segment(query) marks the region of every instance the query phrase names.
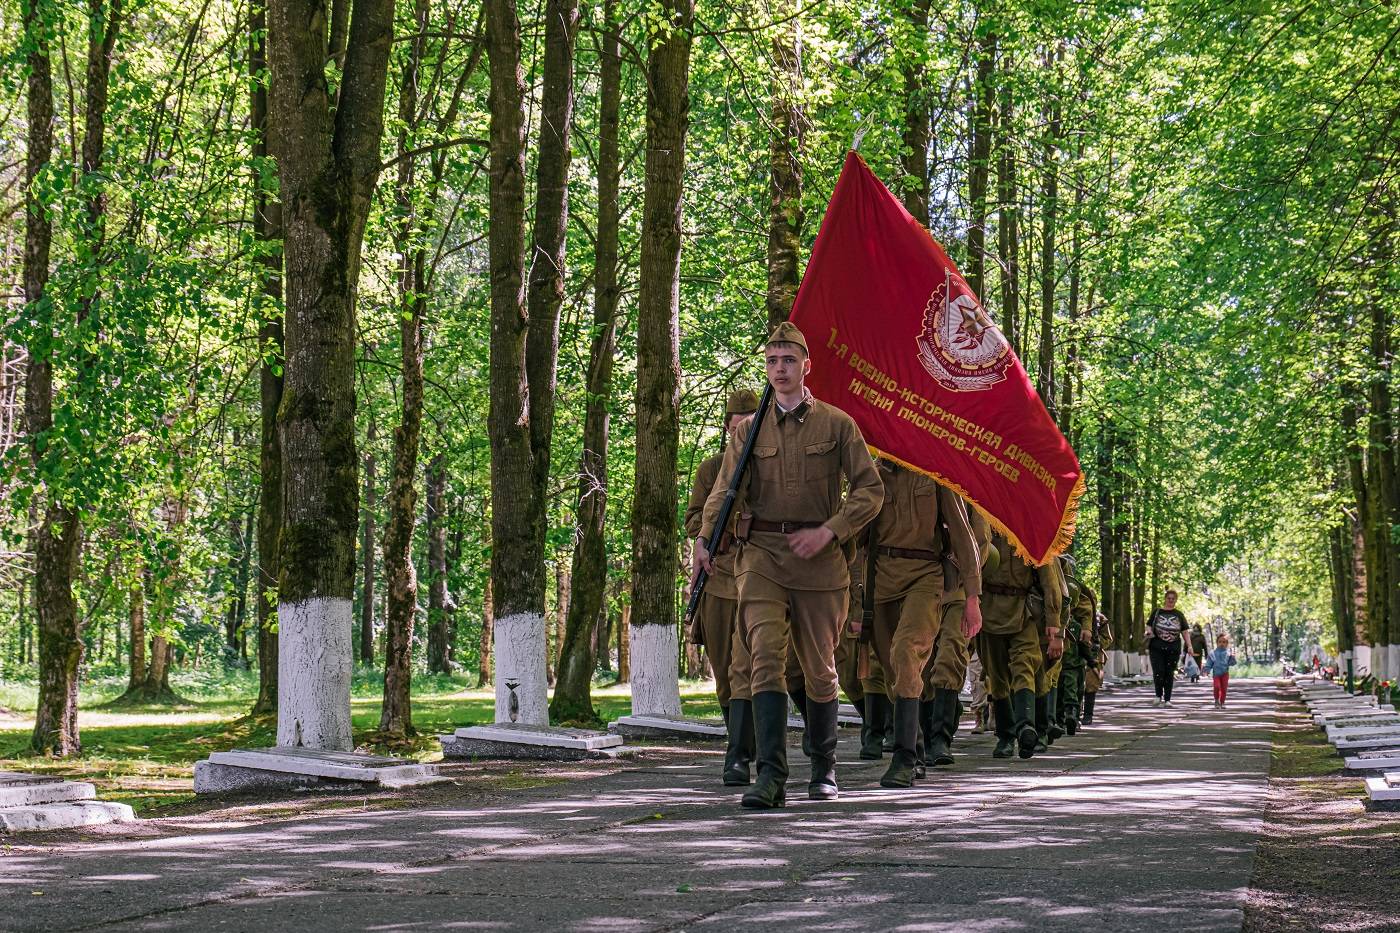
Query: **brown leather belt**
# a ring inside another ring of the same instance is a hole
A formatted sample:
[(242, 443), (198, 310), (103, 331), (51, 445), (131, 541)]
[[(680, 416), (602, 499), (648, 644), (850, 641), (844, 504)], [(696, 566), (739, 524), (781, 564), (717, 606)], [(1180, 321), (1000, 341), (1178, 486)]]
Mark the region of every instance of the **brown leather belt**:
[(931, 550), (903, 548), (881, 545), (876, 548), (877, 555), (888, 557), (932, 561), (941, 561), (943, 555)]
[(1030, 591), (1026, 588), (1014, 587), (991, 583), (983, 582), (982, 587), (983, 592), (998, 595), (1017, 597), (1025, 597)]
[(754, 518), (751, 524), (751, 530), (763, 532), (789, 534), (801, 529), (821, 527), (824, 523), (820, 521), (793, 521), (773, 522)]

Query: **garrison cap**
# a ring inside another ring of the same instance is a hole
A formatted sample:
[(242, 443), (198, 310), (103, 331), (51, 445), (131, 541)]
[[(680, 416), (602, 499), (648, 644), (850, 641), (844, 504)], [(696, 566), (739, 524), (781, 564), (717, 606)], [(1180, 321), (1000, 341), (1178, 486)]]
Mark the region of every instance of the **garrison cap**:
[(758, 395), (750, 389), (736, 389), (730, 393), (727, 399), (725, 411), (726, 415), (741, 414), (751, 414), (757, 411), (759, 403)]
[(765, 343), (765, 347), (777, 343), (790, 343), (800, 346), (805, 354), (809, 354), (807, 342), (801, 331), (791, 321), (784, 321), (776, 326)]

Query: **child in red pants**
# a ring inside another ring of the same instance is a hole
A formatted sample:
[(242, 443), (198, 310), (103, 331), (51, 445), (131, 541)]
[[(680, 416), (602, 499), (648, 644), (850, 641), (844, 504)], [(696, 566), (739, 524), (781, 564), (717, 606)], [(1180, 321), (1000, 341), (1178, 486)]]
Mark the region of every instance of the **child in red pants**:
[(1229, 668), (1236, 664), (1236, 658), (1229, 648), (1229, 636), (1223, 633), (1216, 638), (1216, 646), (1207, 656), (1202, 670), (1212, 675), (1215, 709), (1224, 708), (1229, 678)]

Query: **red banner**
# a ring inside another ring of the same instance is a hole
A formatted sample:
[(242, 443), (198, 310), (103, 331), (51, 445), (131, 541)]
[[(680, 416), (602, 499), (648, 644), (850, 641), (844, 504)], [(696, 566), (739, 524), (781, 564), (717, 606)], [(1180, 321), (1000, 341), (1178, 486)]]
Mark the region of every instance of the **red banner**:
[(1084, 481), (1077, 457), (1040, 400), (1019, 359), (943, 249), (884, 186), (855, 152), (849, 154), (833, 193), (791, 314), (809, 343), (813, 369), (806, 383), (814, 395), (852, 415), (873, 452), (938, 479), (976, 506), (1024, 557), (1040, 566), (1069, 547)]

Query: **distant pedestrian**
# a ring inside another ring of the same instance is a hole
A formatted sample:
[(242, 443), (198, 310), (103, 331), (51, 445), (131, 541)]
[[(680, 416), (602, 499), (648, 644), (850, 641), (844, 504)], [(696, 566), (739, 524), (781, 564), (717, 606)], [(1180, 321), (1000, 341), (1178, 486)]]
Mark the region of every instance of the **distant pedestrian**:
[(1189, 654), (1186, 659), (1184, 666), (1184, 673), (1191, 683), (1197, 683), (1200, 677), (1201, 669), (1196, 660), (1194, 654)]
[(1194, 656), (1190, 643), (1184, 640), (1190, 628), (1183, 613), (1176, 608), (1177, 591), (1167, 590), (1162, 606), (1153, 610), (1147, 624), (1148, 651), (1154, 677), (1155, 705), (1169, 707), (1171, 703), (1172, 688), (1178, 663), (1184, 646), (1187, 656)]
[(1223, 633), (1216, 638), (1216, 648), (1210, 652), (1205, 661), (1204, 670), (1212, 675), (1215, 709), (1224, 708), (1229, 680), (1229, 669), (1237, 663), (1235, 655), (1229, 648), (1229, 636)]
[(1199, 622), (1192, 626), (1190, 637), (1190, 642), (1191, 652), (1199, 659), (1203, 659), (1207, 653), (1208, 647), (1208, 640)]

